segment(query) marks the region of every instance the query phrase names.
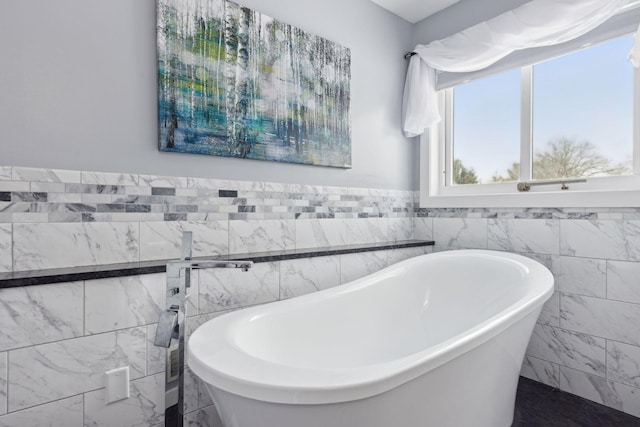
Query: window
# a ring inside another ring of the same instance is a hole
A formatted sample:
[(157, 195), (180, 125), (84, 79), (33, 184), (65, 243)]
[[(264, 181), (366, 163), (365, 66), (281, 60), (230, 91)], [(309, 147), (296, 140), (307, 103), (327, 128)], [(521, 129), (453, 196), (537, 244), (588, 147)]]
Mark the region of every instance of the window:
[[(442, 172), (430, 175), (437, 181), (437, 189), (432, 182), (429, 196), (458, 196), (488, 194), (518, 194), (525, 196), (539, 195), (509, 206), (541, 204), (541, 194), (563, 193), (555, 199), (561, 200), (573, 192), (560, 192), (560, 186), (535, 186), (529, 194), (516, 193), (516, 181), (531, 182), (572, 178), (587, 179), (586, 183), (569, 184), (571, 189), (581, 193), (606, 190), (640, 190), (638, 160), (634, 168), (634, 156), (640, 158), (639, 134), (634, 136), (634, 117), (638, 117), (639, 104), (634, 112), (634, 100), (638, 103), (637, 73), (626, 58), (633, 44), (633, 35), (626, 35), (558, 57), (546, 61), (467, 82), (441, 92), (444, 119), (438, 130), (431, 129), (431, 138), (439, 141), (436, 148), (431, 143), (430, 169)], [(573, 205), (595, 206), (599, 203), (583, 201)], [(553, 201), (548, 205), (563, 206)]]
[[(454, 185), (469, 184), (490, 183), (499, 170), (508, 170), (514, 162), (519, 164), (520, 152), (520, 70), (514, 70), (462, 85), (453, 90), (453, 172), (452, 181)], [(512, 180), (519, 180), (519, 170), (516, 170)]]
[(627, 175), (632, 173), (633, 144), (632, 140), (633, 118), (633, 67), (626, 58), (633, 44), (633, 36), (627, 36), (533, 66), (533, 153), (533, 179), (541, 179)]

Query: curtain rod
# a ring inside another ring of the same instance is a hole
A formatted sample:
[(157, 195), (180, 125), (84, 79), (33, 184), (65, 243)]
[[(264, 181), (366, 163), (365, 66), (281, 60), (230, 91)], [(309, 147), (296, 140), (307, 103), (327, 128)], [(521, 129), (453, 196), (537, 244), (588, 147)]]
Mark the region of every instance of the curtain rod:
[(406, 52), (404, 56), (404, 59), (407, 60), (411, 58), (413, 56), (417, 54), (416, 52)]

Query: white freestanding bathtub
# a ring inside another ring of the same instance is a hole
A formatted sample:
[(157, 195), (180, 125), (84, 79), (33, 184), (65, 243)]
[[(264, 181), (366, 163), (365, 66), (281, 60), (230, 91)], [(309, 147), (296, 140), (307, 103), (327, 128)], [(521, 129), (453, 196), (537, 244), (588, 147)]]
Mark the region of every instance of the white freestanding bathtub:
[(421, 256), (404, 261), (345, 285), (292, 299), (250, 308), (221, 316), (204, 324), (193, 333), (188, 344), (188, 365), (205, 382), (226, 427), (509, 427), (512, 423), (519, 372), (529, 338), (543, 304), (553, 293), (553, 277), (547, 269), (536, 261), (515, 254), (480, 250), (462, 250)]

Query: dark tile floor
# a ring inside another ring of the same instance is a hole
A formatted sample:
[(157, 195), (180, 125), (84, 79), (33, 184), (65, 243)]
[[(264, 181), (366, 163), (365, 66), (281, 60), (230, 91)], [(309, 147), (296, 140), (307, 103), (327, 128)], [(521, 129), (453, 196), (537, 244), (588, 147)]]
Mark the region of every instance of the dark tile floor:
[(640, 427), (640, 419), (579, 397), (522, 377), (521, 376), (518, 389), (513, 427)]

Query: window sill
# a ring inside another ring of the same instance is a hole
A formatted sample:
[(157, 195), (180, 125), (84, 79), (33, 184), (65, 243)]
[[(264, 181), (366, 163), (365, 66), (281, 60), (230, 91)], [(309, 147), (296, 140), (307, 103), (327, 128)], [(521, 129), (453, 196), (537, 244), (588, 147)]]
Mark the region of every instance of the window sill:
[[(436, 144), (439, 128), (433, 128), (420, 139), (420, 193), (419, 208), (426, 208), (601, 208), (613, 208), (640, 207), (640, 175), (604, 179), (594, 178), (589, 180), (590, 188), (586, 189), (570, 183), (570, 190), (563, 190), (540, 187), (534, 187), (527, 193), (516, 192), (516, 182), (495, 184), (483, 189), (476, 188), (477, 193), (451, 194), (443, 194), (438, 181), (441, 177), (439, 164), (443, 160)], [(634, 161), (640, 171), (640, 153)], [(446, 191), (458, 191), (453, 188)]]
[(420, 189), (420, 208), (476, 208), (480, 207), (489, 208), (495, 207), (500, 208), (523, 207), (532, 208), (539, 207), (544, 208), (548, 207), (567, 208), (572, 207), (576, 208), (585, 207), (640, 207), (640, 190), (594, 191), (544, 191), (524, 193), (489, 194), (442, 196), (429, 195), (427, 191)]

